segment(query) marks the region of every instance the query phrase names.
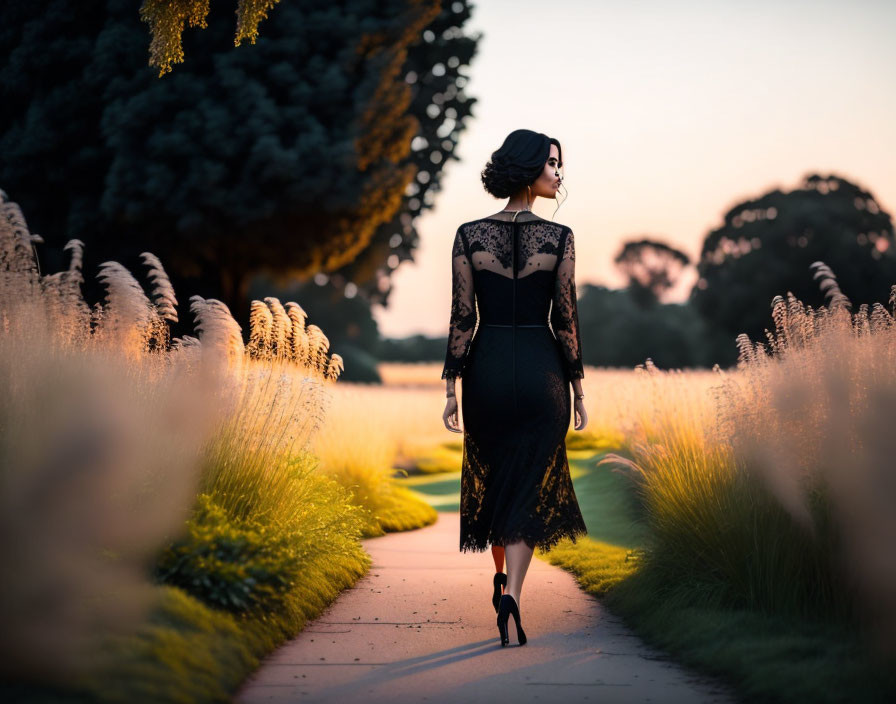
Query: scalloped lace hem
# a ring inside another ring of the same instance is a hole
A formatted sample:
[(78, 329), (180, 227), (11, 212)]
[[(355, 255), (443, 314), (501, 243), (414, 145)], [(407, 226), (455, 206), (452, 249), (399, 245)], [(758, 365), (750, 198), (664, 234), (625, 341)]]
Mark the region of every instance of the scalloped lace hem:
[(563, 539), (568, 537), (575, 545), (577, 538), (587, 536), (587, 530), (583, 524), (565, 525), (549, 534), (534, 535), (530, 533), (518, 532), (511, 535), (502, 537), (490, 536), (481, 537), (475, 536), (467, 536), (463, 538), (460, 547), (460, 552), (482, 552), (489, 549), (494, 545), (503, 546), (521, 539), (531, 547), (549, 551)]

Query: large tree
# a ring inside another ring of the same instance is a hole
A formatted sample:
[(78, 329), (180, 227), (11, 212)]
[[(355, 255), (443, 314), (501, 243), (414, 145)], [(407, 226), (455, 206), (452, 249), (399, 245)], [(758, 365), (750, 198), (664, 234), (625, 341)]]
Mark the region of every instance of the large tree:
[[(464, 130), (476, 99), (468, 97), (463, 90), (468, 78), (463, 71), (473, 60), (481, 34), (467, 37), (461, 29), (472, 14), (470, 0), (442, 0), (440, 13), (426, 28), (417, 42), (410, 46), (402, 75), (413, 91), (411, 110), (421, 124), (411, 144), (412, 153), (408, 158), (417, 168), (415, 180), (406, 189), (401, 207), (391, 221), (379, 226), (365, 248), (348, 264), (332, 272), (324, 286), (330, 289), (330, 301), (335, 304), (339, 298), (359, 296), (368, 304), (387, 305), (392, 288), (391, 276), (403, 260), (412, 260), (419, 240), (414, 223), (423, 211), (432, 207), (441, 185), (442, 168), (448, 160), (454, 159), (460, 133)], [(161, 76), (173, 69), (173, 65), (184, 61), (182, 38), (185, 27), (205, 27), (210, 0), (144, 0), (140, 10), (141, 18), (151, 26), (150, 65), (159, 67)], [(244, 39), (255, 43), (260, 23), (279, 0), (237, 0), (234, 43), (238, 47)], [(279, 277), (280, 288), (289, 287), (294, 274)]]
[[(147, 249), (159, 255), (183, 294), (220, 295), (243, 321), (247, 315), (246, 288), (252, 272), (305, 276), (346, 266), (369, 246), (380, 228), (398, 218), (418, 169), (411, 143), (421, 132), (420, 113), (429, 116), (425, 106), (414, 103), (414, 91), (406, 76), (409, 48), (424, 43), (428, 26), (443, 16), (438, 0), (319, 0), (278, 3), (270, 12), (255, 43), (233, 48), (233, 9), (213, 2), (205, 29), (184, 32), (185, 61), (163, 77), (147, 63), (148, 29), (127, 0), (53, 0), (38, 7), (28, 2), (5, 3), (0, 11), (0, 52), (9, 59), (0, 70), (0, 183), (29, 215), (29, 225), (46, 239), (49, 268), (61, 268), (61, 246), (72, 236), (85, 241), (87, 270), (112, 257), (139, 269), (136, 256)], [(447, 66), (450, 56), (432, 52), (429, 57)], [(452, 130), (442, 141), (455, 143), (460, 130)]]
[(892, 219), (868, 191), (840, 176), (811, 174), (798, 187), (786, 192), (776, 189), (736, 205), (725, 214), (723, 224), (705, 237), (697, 267), (699, 278), (691, 292), (691, 301), (708, 321), (734, 338), (743, 332), (755, 340), (764, 339), (764, 329), (771, 328), (770, 307), (772, 299), (789, 291), (806, 304), (817, 307), (827, 303), (814, 278), (809, 264), (820, 259), (833, 270), (844, 293), (855, 305), (877, 301), (887, 304), (890, 286), (896, 282), (896, 257)]
[(659, 240), (648, 238), (625, 241), (614, 261), (618, 268), (627, 278), (632, 297), (642, 308), (654, 305), (677, 283), (685, 267), (689, 265), (690, 259), (685, 253)]

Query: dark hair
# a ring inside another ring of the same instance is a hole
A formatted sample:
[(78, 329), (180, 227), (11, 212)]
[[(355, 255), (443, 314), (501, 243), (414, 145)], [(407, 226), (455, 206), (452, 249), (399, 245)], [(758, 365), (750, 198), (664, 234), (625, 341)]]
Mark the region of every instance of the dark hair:
[(481, 177), (485, 190), (496, 198), (508, 198), (523, 188), (532, 184), (540, 175), (549, 157), (551, 143), (557, 146), (559, 155), (558, 166), (562, 166), (562, 149), (558, 140), (541, 133), (525, 129), (518, 129), (508, 135), (499, 149), (494, 152), (481, 173)]

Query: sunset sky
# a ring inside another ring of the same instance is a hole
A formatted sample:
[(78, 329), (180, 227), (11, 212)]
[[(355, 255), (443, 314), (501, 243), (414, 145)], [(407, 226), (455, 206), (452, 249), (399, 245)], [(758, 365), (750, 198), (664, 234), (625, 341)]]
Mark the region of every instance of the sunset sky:
[[(885, 0), (784, 0), (722, 1), (480, 0), (465, 30), (483, 33), (465, 91), (479, 100), (458, 148), (459, 162), (448, 162), (435, 208), (417, 221), (421, 239), (415, 263), (404, 262), (395, 274), (389, 309), (374, 309), (383, 336), (447, 335), (451, 292), (450, 249), (458, 224), (495, 213), (507, 203), (484, 192), (478, 173), (509, 132), (523, 126), (558, 138), (562, 145), (567, 200), (555, 214), (555, 202), (537, 199), (534, 212), (570, 226), (576, 234), (578, 286), (591, 283), (616, 287), (624, 284), (612, 262), (624, 239), (646, 236), (663, 239), (696, 259), (703, 238), (733, 204), (776, 187), (791, 189), (807, 172), (836, 173), (868, 189), (891, 215), (896, 205), (896, 3)], [(684, 299), (695, 277), (691, 268), (670, 300)]]

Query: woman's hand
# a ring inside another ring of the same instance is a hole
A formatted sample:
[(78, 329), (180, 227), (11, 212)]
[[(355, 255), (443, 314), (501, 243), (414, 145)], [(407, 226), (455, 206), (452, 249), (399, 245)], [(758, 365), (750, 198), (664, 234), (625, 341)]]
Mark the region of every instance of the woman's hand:
[(446, 428), (453, 432), (460, 433), (464, 431), (459, 427), (458, 416), (458, 406), (456, 396), (448, 397), (445, 409), (443, 413), (443, 421), (445, 424)]
[(588, 417), (584, 405), (584, 399), (574, 399), (575, 420), (575, 424), (574, 426), (575, 430), (582, 430), (587, 425)]

